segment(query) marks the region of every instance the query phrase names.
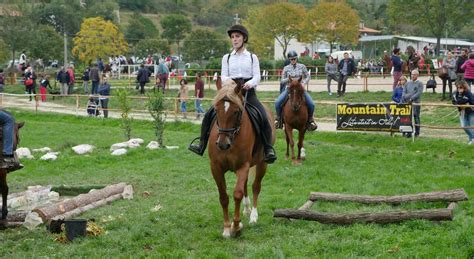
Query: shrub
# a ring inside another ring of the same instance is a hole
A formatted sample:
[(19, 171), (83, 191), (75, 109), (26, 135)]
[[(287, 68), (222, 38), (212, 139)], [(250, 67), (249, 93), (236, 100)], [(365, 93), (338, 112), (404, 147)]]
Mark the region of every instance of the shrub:
[(121, 89), (117, 91), (117, 94), (119, 107), (121, 111), (121, 116), (122, 120), (121, 127), (123, 128), (125, 137), (129, 140), (131, 139), (132, 124), (133, 118), (129, 116), (130, 113), (132, 109), (130, 100), (128, 97), (128, 91), (125, 89)]
[(158, 90), (154, 91), (151, 91), (147, 94), (148, 98), (146, 105), (147, 108), (154, 121), (153, 121), (156, 140), (159, 144), (160, 147), (163, 147), (163, 138), (164, 128), (166, 117), (164, 110), (165, 109), (164, 104), (163, 94)]

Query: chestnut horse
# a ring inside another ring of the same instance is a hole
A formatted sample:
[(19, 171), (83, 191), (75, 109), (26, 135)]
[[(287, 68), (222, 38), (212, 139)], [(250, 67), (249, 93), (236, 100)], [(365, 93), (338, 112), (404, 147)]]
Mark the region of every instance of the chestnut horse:
[[(301, 82), (301, 77), (299, 80), (295, 80), (290, 77), (290, 84), (288, 88), (288, 100), (283, 107), (283, 118), (287, 145), (286, 156), (287, 160), (289, 156), (289, 149), (291, 146), (291, 158), (294, 164), (300, 164), (301, 160), (305, 158), (305, 156), (303, 144), (305, 133), (307, 129), (308, 113), (305, 96), (305, 90)], [(298, 154), (295, 161), (294, 146), (293, 133), (293, 129), (297, 129), (299, 133), (298, 142)]]
[[(0, 190), (2, 197), (2, 214), (0, 220), (1, 221), (5, 221), (6, 223), (7, 213), (8, 215), (7, 201), (8, 193), (9, 189), (7, 183), (7, 174), (9, 173), (8, 169), (4, 169), (0, 168)], [(19, 135), (19, 129), (24, 126), (24, 122), (20, 122), (22, 123), (17, 123), (15, 124), (14, 135), (13, 150), (16, 150), (17, 146), (18, 145), (20, 140)], [(3, 145), (1, 145), (2, 141), (0, 139), (0, 146), (3, 150)], [(2, 137), (1, 132), (2, 134), (1, 127), (0, 129), (0, 137)]]
[[(240, 210), (242, 198), (244, 205), (244, 214), (248, 215), (250, 212), (250, 224), (256, 223), (258, 218), (257, 205), (258, 196), (261, 189), (261, 182), (267, 169), (267, 165), (264, 161), (263, 146), (261, 141), (257, 136), (245, 107), (245, 98), (242, 92), (242, 82), (237, 83), (230, 81), (221, 87), (218, 80), (218, 89), (220, 89), (214, 99), (213, 104), (216, 111), (216, 121), (211, 130), (208, 144), (209, 148), (208, 152), (212, 174), (218, 188), (220, 203), (223, 209), (224, 223), (223, 237), (234, 237), (240, 234), (243, 224), (241, 223)], [(233, 221), (230, 222), (228, 209), (229, 201), (229, 197), (227, 193), (225, 175), (226, 171), (231, 171), (235, 172), (237, 179), (233, 194), (235, 206)], [(249, 174), (249, 168), (256, 166), (255, 178), (252, 186), (253, 192), (253, 208), (250, 209), (250, 199), (248, 198), (247, 185)], [(275, 142), (275, 129), (273, 125), (272, 130), (272, 142)], [(274, 120), (267, 108), (266, 112), (270, 122)]]

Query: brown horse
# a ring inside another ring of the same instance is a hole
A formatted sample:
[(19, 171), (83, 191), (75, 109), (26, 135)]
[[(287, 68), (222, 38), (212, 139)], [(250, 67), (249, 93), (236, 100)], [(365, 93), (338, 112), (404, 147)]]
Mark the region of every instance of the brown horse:
[[(256, 223), (258, 218), (257, 205), (258, 196), (261, 189), (261, 183), (268, 165), (264, 162), (263, 145), (252, 126), (249, 116), (245, 108), (245, 98), (242, 93), (242, 84), (231, 81), (222, 87), (218, 84), (219, 91), (214, 99), (213, 104), (216, 110), (216, 122), (210, 132), (210, 137), (208, 142), (210, 163), (212, 174), (218, 188), (220, 202), (223, 210), (224, 220), (224, 224), (223, 237), (234, 237), (241, 233), (242, 225), (240, 215), (240, 207), (242, 199), (244, 200), (244, 214), (250, 214), (249, 224)], [(229, 201), (229, 197), (226, 190), (226, 182), (224, 174), (228, 171), (232, 171), (236, 173), (237, 179), (233, 194), (235, 206), (234, 212), (233, 223), (230, 222), (228, 209)], [(253, 183), (253, 207), (250, 211), (250, 202), (247, 191), (247, 184), (249, 173), (249, 168), (256, 166), (255, 179)], [(267, 108), (267, 114), (269, 122), (273, 121), (271, 114)], [(275, 127), (272, 127), (273, 143), (275, 139)]]
[[(2, 196), (2, 214), (0, 220), (2, 221), (6, 221), (7, 216), (8, 212), (7, 205), (7, 201), (8, 193), (9, 189), (7, 183), (7, 175), (9, 172), (9, 170), (0, 168), (0, 189)], [(18, 145), (20, 141), (19, 134), (19, 129), (24, 126), (24, 122), (20, 122), (22, 123), (16, 123), (14, 131), (14, 135), (13, 150), (16, 150), (17, 146)], [(1, 146), (2, 141), (0, 139), (0, 146), (3, 150), (2, 144)], [(0, 129), (0, 137), (2, 137), (1, 132), (2, 134), (1, 127)]]
[[(290, 77), (290, 84), (288, 90), (288, 100), (285, 104), (283, 108), (283, 118), (286, 138), (287, 146), (286, 157), (288, 160), (289, 154), (289, 149), (291, 146), (291, 158), (294, 164), (301, 164), (301, 160), (305, 158), (305, 151), (303, 146), (304, 136), (307, 129), (308, 113), (305, 96), (305, 90), (301, 82), (301, 78), (298, 80), (294, 80)], [(298, 142), (298, 154), (295, 161), (294, 146), (293, 133), (293, 129), (297, 129), (299, 133)]]

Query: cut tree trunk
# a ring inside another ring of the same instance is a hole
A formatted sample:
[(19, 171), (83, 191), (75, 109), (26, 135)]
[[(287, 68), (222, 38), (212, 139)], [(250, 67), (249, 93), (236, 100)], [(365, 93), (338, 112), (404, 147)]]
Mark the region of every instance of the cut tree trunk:
[(85, 212), (86, 211), (100, 207), (122, 198), (122, 193), (119, 193), (106, 198), (81, 207), (79, 207), (75, 209), (60, 215), (58, 215), (52, 218), (52, 220), (62, 220), (72, 218), (81, 214)]
[[(42, 186), (38, 187), (34, 187), (26, 191), (14, 193), (9, 194), (7, 198), (7, 204), (10, 203), (11, 200), (24, 196), (28, 195), (27, 194), (43, 192), (43, 191), (47, 191), (49, 192), (52, 187), (50, 186)], [(0, 199), (0, 208), (3, 204), (3, 203)]]
[(442, 209), (421, 210), (413, 211), (398, 211), (390, 212), (368, 213), (339, 214), (315, 212), (303, 210), (285, 209), (277, 209), (274, 213), (274, 217), (281, 217), (293, 219), (299, 219), (316, 221), (328, 224), (338, 224), (369, 223), (396, 223), (413, 219), (422, 219), (435, 221), (448, 220), (453, 220), (453, 214), (451, 209), (444, 208)]
[(320, 200), (323, 201), (349, 201), (363, 203), (367, 204), (376, 203), (385, 203), (398, 204), (404, 202), (421, 201), (434, 202), (443, 201), (452, 202), (465, 200), (469, 199), (464, 189), (456, 189), (452, 190), (443, 191), (422, 193), (405, 195), (389, 196), (380, 196), (358, 195), (354, 195), (334, 193), (314, 192), (310, 194), (309, 200), (314, 201)]
[(61, 202), (43, 207), (34, 209), (33, 212), (36, 212), (42, 218), (43, 222), (45, 222), (59, 215), (67, 213), (76, 209), (96, 202), (102, 200), (107, 199), (108, 197), (123, 193), (124, 189), (127, 185), (126, 183), (117, 183), (119, 184), (110, 185), (102, 189), (98, 190), (93, 190), (86, 194), (81, 194), (73, 198), (65, 200)]
[(7, 216), (7, 221), (10, 222), (24, 222), (24, 221), (26, 217), (29, 212), (30, 211), (10, 211), (8, 215)]

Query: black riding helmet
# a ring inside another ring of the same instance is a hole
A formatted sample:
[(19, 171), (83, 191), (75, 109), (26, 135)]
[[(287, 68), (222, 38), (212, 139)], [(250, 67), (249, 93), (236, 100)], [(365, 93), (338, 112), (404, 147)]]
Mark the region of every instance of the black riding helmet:
[(295, 52), (297, 51), (292, 50), (290, 51), (289, 51), (287, 55), (288, 59), (295, 58), (299, 57), (297, 56), (299, 55)]
[(242, 34), (244, 38), (244, 43), (247, 43), (249, 35), (247, 30), (244, 26), (239, 24), (235, 24), (230, 27), (227, 32), (230, 38), (233, 32), (238, 32)]

